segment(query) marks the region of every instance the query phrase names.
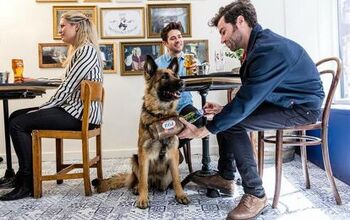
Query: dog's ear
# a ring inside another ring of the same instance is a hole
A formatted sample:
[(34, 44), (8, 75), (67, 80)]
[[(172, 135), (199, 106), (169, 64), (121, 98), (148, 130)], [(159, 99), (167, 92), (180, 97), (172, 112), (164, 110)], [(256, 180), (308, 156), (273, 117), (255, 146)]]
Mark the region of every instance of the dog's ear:
[(171, 62), (167, 68), (167, 69), (171, 69), (175, 74), (178, 74), (179, 67), (178, 62), (178, 58), (176, 57), (174, 57)]
[(144, 65), (144, 74), (146, 79), (150, 79), (155, 73), (158, 68), (157, 64), (155, 62), (151, 56), (149, 55), (146, 56), (146, 61)]

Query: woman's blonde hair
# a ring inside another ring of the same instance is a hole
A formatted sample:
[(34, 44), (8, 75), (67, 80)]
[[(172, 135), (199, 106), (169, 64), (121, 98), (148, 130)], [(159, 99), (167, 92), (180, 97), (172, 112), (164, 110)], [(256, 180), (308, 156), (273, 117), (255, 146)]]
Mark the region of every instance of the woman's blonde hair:
[(66, 21), (72, 25), (76, 25), (78, 26), (75, 39), (73, 43), (70, 46), (68, 52), (68, 56), (66, 60), (63, 64), (66, 68), (67, 67), (76, 51), (87, 42), (91, 43), (95, 48), (96, 49), (98, 58), (102, 66), (102, 62), (99, 47), (97, 41), (98, 37), (97, 36), (96, 26), (91, 22), (89, 18), (82, 13), (77, 11), (69, 11), (63, 14), (62, 13), (61, 19), (65, 19)]

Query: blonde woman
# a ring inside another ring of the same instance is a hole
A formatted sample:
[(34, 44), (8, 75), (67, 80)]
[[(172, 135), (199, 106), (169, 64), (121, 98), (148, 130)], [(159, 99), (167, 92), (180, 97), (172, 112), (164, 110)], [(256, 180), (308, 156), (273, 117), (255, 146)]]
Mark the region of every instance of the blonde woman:
[[(3, 201), (20, 199), (32, 195), (33, 186), (32, 167), (32, 151), (31, 132), (35, 129), (48, 129), (77, 130), (81, 129), (81, 121), (82, 103), (80, 99), (80, 85), (82, 80), (89, 80), (102, 82), (102, 64), (100, 54), (97, 43), (97, 36), (95, 27), (87, 17), (81, 13), (72, 11), (66, 13), (61, 16), (60, 25), (60, 34), (63, 42), (68, 43), (70, 46), (67, 59), (65, 63), (66, 68), (65, 79), (48, 102), (39, 107), (19, 110), (10, 115), (9, 129), (15, 151), (17, 155), (19, 163), (19, 168), (14, 181), (9, 185), (15, 188), (10, 192), (0, 197)], [(96, 103), (91, 109), (90, 126), (93, 127), (101, 124), (101, 106)]]

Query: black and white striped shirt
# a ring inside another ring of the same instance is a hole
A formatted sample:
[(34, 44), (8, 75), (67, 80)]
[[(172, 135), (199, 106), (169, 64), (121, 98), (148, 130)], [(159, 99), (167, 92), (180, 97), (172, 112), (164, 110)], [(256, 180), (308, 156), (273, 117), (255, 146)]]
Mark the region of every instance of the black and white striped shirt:
[[(73, 56), (71, 61), (66, 71), (65, 79), (62, 83), (58, 88), (56, 92), (50, 99), (47, 103), (43, 104), (40, 108), (41, 109), (56, 107), (60, 107), (62, 108), (74, 117), (82, 121), (82, 116), (83, 104), (80, 98), (80, 87), (82, 80), (98, 81), (101, 82), (103, 81), (102, 66), (99, 59), (98, 60), (97, 52), (93, 45), (88, 43), (78, 49)], [(98, 102), (93, 102), (91, 106), (89, 119), (89, 123), (94, 124), (102, 124), (102, 106)]]

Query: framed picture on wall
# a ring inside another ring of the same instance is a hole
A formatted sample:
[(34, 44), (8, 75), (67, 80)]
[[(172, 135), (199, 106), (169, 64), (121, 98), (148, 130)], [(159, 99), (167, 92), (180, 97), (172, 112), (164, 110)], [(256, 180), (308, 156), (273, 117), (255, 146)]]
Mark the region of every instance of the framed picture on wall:
[(153, 38), (157, 37), (158, 38), (160, 37), (160, 33), (162, 29), (170, 22), (177, 22), (181, 24), (182, 28), (182, 32), (184, 37), (191, 37), (191, 4), (187, 3), (188, 4), (147, 4), (147, 19), (148, 37)]
[(208, 40), (184, 40), (184, 45), (183, 49), (184, 53), (190, 53), (194, 54), (197, 59), (198, 59), (199, 63), (209, 62), (208, 42)]
[(79, 0), (36, 0), (36, 2), (76, 2)]
[(63, 14), (68, 11), (78, 11), (82, 13), (88, 17), (96, 26), (97, 29), (97, 10), (96, 6), (53, 6), (53, 38), (56, 39), (60, 39), (59, 32), (59, 24), (62, 13)]
[(163, 47), (161, 42), (151, 42), (120, 42), (120, 58), (121, 74), (122, 76), (137, 75), (142, 75), (143, 71), (144, 63), (147, 55), (151, 55), (155, 59), (163, 53)]
[(101, 38), (105, 39), (110, 38), (145, 38), (145, 27), (144, 25), (145, 11), (143, 7), (124, 7), (122, 8), (100, 8), (100, 23), (101, 21), (100, 28)]
[(64, 61), (66, 60), (67, 56), (68, 48), (68, 44), (62, 43), (40, 43), (38, 44), (39, 64), (39, 68), (61, 68)]
[(116, 48), (114, 43), (110, 42), (111, 43), (100, 43), (99, 46), (101, 53), (102, 60), (104, 65), (103, 69), (104, 73), (112, 73), (116, 72)]

